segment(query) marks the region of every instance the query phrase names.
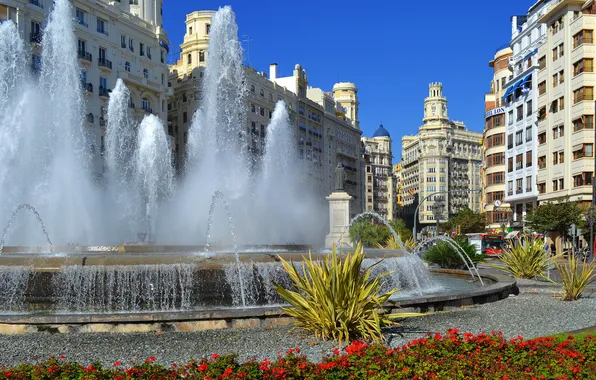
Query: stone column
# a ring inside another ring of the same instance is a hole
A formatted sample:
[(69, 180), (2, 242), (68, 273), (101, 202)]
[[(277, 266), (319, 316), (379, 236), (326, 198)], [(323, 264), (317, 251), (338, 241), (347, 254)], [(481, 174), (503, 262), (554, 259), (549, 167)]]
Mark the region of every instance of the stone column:
[[(352, 198), (348, 193), (341, 191), (335, 191), (326, 198), (329, 202), (330, 231), (325, 240), (325, 248), (330, 249), (338, 240), (349, 224), (350, 220), (350, 201)], [(350, 247), (349, 233), (347, 230), (342, 239), (341, 246), (342, 248)]]

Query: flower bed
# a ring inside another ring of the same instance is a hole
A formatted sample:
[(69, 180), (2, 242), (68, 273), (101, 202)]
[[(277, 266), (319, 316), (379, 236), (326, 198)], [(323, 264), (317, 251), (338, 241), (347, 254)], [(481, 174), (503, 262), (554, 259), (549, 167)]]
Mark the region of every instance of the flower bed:
[(185, 378), (206, 380), (229, 379), (484, 379), (588, 379), (596, 373), (596, 339), (591, 335), (577, 340), (571, 336), (564, 340), (547, 337), (528, 340), (518, 337), (511, 340), (504, 339), (500, 333), (474, 335), (469, 333), (460, 334), (458, 330), (449, 330), (446, 335), (437, 334), (418, 339), (396, 349), (391, 349), (383, 345), (369, 345), (361, 341), (354, 342), (342, 351), (337, 349), (320, 363), (312, 363), (297, 349), (290, 350), (273, 361), (266, 360), (259, 362), (253, 361), (239, 364), (234, 355), (222, 356), (215, 354), (210, 357), (180, 365), (176, 363), (167, 368), (157, 363), (155, 357), (129, 367), (117, 362), (108, 368), (98, 363), (86, 366), (71, 362), (64, 357), (51, 359), (38, 365), (22, 364), (16, 368), (1, 368), (0, 379), (172, 379)]

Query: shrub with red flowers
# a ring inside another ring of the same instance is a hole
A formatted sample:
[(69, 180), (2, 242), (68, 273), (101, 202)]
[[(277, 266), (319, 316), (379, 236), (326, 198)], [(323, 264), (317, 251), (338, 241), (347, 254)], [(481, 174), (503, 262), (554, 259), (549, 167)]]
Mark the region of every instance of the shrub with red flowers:
[(0, 368), (0, 379), (180, 379), (216, 380), (225, 379), (266, 379), (270, 380), (287, 379), (498, 379), (567, 379), (593, 379), (596, 372), (596, 339), (592, 335), (576, 340), (572, 335), (563, 341), (548, 337), (526, 340), (521, 337), (507, 340), (500, 333), (462, 334), (454, 328), (445, 334), (432, 334), (412, 341), (401, 347), (393, 349), (381, 344), (370, 344), (360, 341), (353, 342), (342, 351), (337, 349), (320, 363), (312, 363), (296, 348), (288, 351), (274, 360), (252, 361), (240, 364), (236, 355), (219, 356), (215, 354), (210, 357), (165, 367), (157, 363), (154, 357), (128, 367), (119, 362), (107, 367), (98, 362), (87, 366), (68, 361), (66, 357), (52, 358), (46, 362), (35, 364), (23, 364), (13, 368)]

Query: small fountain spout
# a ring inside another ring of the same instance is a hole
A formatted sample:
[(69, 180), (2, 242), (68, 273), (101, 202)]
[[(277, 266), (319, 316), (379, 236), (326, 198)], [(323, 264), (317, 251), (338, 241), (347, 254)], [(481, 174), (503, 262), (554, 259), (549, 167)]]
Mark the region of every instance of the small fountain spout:
[(40, 225), (50, 248), (50, 252), (53, 252), (53, 245), (48, 234), (44, 223), (40, 215), (34, 207), (28, 204), (20, 204), (15, 210), (12, 215), (9, 219), (6, 225), (0, 238), (0, 255), (2, 252), (5, 244), (5, 240), (8, 233), (15, 220), (17, 215), (23, 210), (27, 210), (33, 213)]

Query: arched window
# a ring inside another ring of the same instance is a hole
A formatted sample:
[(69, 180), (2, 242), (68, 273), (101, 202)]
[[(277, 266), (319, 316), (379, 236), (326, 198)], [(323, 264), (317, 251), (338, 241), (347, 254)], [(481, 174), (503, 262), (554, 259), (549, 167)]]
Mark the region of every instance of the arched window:
[(163, 72), (161, 75), (161, 82), (163, 86), (165, 83), (165, 75)]
[(273, 97), (272, 93), (269, 93), (269, 100), (272, 101), (273, 101)]
[(262, 88), (260, 91), (260, 96), (263, 97), (264, 97), (264, 91)]
[(190, 54), (188, 54), (187, 59), (187, 63), (190, 64), (192, 63), (192, 55)]
[(171, 82), (168, 82), (168, 87), (172, 87), (172, 86)]
[(131, 67), (130, 62), (126, 61), (125, 64), (125, 71), (129, 72), (131, 71)]
[(148, 99), (146, 98), (142, 98), (142, 109), (148, 112), (152, 112), (150, 105), (150, 103)]
[(253, 85), (251, 85), (250, 91), (253, 93), (255, 93), (255, 86)]
[(204, 51), (200, 51), (199, 54), (199, 62), (204, 62), (205, 60), (205, 55)]
[(256, 112), (256, 108), (254, 104), (251, 104), (251, 112), (255, 113)]
[(187, 97), (186, 93), (184, 93), (182, 99), (182, 100), (185, 104), (187, 101)]
[(143, 75), (145, 79), (148, 79), (149, 75), (148, 73), (148, 69), (144, 68), (146, 69), (143, 69)]

